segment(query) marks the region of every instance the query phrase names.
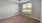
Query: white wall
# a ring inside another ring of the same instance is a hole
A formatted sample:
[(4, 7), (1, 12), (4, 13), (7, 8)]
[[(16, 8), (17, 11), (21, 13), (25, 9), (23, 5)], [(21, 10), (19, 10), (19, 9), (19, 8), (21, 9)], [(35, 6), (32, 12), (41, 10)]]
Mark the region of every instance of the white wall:
[(42, 0), (41, 1), (41, 23), (42, 23)]
[[(40, 19), (41, 13), (41, 7), (40, 3), (41, 5), (41, 0), (31, 0), (32, 4), (32, 14), (31, 15), (27, 14), (27, 15), (35, 18), (36, 19)], [(23, 13), (24, 14), (22, 11), (23, 8), (21, 3), (19, 6), (20, 11), (19, 9), (20, 12), (18, 13)], [(28, 2), (27, 1), (27, 3), (28, 3)]]
[(41, 0), (32, 0), (32, 16), (36, 18), (40, 19), (41, 13)]
[(18, 4), (12, 3), (5, 0), (0, 0), (0, 18), (2, 18), (13, 15), (17, 14), (19, 10), (18, 11), (18, 7), (19, 9)]

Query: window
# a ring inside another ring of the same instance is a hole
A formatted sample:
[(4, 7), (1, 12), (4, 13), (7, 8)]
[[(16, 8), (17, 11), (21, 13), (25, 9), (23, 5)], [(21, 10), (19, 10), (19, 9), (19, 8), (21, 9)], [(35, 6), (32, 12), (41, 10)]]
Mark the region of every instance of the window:
[(23, 12), (26, 13), (31, 14), (31, 12), (32, 4), (30, 3), (26, 3), (28, 4), (23, 4)]

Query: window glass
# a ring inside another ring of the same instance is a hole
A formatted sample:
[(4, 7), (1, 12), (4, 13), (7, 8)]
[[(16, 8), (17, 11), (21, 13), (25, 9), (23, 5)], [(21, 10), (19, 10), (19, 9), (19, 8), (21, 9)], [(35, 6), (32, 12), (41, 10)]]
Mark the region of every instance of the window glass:
[(31, 14), (32, 3), (26, 3), (28, 4), (23, 4), (23, 12), (26, 13)]

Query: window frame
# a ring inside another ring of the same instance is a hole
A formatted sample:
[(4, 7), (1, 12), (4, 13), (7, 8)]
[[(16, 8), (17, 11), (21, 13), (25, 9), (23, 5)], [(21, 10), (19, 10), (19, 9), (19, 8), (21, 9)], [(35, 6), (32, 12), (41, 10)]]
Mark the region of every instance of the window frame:
[[(29, 13), (27, 13), (27, 8), (26, 8), (26, 14), (29, 14)], [(32, 10), (31, 10), (31, 14), (32, 14)], [(23, 12), (23, 10), (22, 11), (24, 14), (25, 12)], [(25, 3), (27, 5), (28, 3)], [(33, 9), (31, 8), (31, 9)], [(31, 3), (31, 2), (30, 2)], [(23, 5), (24, 5), (24, 4)]]
[(32, 15), (32, 8), (31, 10), (31, 14), (25, 13), (23, 11), (23, 4), (32, 3), (32, 1), (26, 1), (28, 2), (20, 3), (19, 6), (19, 13), (27, 15)]

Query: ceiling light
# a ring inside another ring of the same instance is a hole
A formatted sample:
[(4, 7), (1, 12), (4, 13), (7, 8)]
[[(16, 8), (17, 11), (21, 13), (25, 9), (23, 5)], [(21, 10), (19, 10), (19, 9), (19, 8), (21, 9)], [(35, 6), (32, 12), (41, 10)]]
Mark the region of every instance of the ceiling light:
[(22, 0), (17, 0), (20, 1)]

